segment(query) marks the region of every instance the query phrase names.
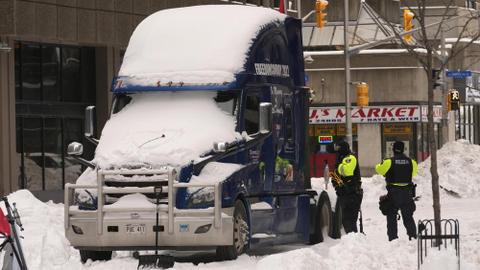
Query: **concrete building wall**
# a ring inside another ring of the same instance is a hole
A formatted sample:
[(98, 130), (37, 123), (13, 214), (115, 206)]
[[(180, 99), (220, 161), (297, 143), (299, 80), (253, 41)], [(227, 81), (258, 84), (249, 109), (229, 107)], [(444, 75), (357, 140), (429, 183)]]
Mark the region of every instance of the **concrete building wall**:
[[(425, 88), (426, 82), (426, 77), (423, 69), (415, 68), (409, 68), (407, 69), (392, 69), (378, 70), (374, 69), (364, 70), (352, 70), (351, 75), (352, 81), (360, 81), (369, 83), (369, 95), (371, 103), (376, 103), (385, 102), (389, 103), (394, 102), (399, 103), (404, 102), (427, 102), (427, 92)], [(345, 103), (345, 79), (343, 70), (337, 70), (333, 71), (308, 71), (310, 79), (309, 85), (314, 89), (316, 95), (314, 101), (315, 104), (328, 103)], [(351, 86), (351, 93), (352, 102), (355, 103), (356, 99), (355, 87)]]
[[(415, 58), (404, 53), (401, 54), (359, 55), (351, 57), (351, 78), (352, 82), (361, 81), (369, 84), (369, 95), (371, 103), (408, 103), (412, 102), (419, 103), (425, 103), (428, 101), (427, 90), (427, 78), (426, 73)], [(306, 70), (309, 77), (308, 85), (315, 91), (316, 95), (314, 102), (315, 104), (336, 103), (345, 103), (345, 91), (344, 62), (342, 54), (333, 56), (313, 56), (314, 62), (310, 64), (306, 64)], [(352, 102), (356, 101), (355, 87), (351, 86), (351, 93)], [(435, 92), (435, 102), (441, 102), (441, 92)]]
[(371, 124), (367, 125), (358, 125), (358, 140), (362, 142), (358, 144), (358, 156), (362, 175), (371, 175), (375, 174), (374, 170), (374, 166), (381, 161), (381, 135), (380, 124)]

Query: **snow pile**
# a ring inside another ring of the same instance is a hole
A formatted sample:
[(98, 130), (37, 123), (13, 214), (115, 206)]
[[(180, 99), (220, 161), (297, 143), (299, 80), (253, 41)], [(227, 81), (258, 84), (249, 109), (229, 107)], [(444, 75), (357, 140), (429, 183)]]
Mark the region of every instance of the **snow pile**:
[(164, 10), (154, 13), (141, 22), (134, 31), (129, 42), (119, 74), (128, 78), (124, 83), (130, 83), (134, 85), (157, 86), (159, 82), (165, 85), (169, 82), (191, 84), (221, 84), (235, 81), (235, 75), (243, 71), (247, 55), (253, 40), (261, 29), (260, 26), (275, 22), (282, 22), (287, 16), (272, 9), (248, 6), (230, 5), (208, 5)]
[(212, 149), (214, 142), (223, 141), (230, 142), (242, 137), (235, 131), (235, 118), (227, 114), (217, 107), (213, 99), (216, 92), (201, 92), (174, 92), (146, 93), (133, 95), (130, 103), (107, 122), (103, 130), (96, 152), (94, 162), (101, 168), (141, 166), (150, 165), (155, 168), (162, 165), (181, 166), (199, 158), (200, 155)]
[(206, 184), (214, 184), (220, 182), (224, 180), (235, 172), (244, 167), (243, 165), (231, 163), (210, 162), (202, 169), (201, 173), (197, 176), (192, 176), (190, 183), (199, 184), (197, 183)]
[[(447, 193), (457, 195), (461, 197), (470, 198), (480, 195), (480, 146), (472, 144), (465, 140), (454, 141), (446, 144), (437, 152), (439, 181), (441, 188), (447, 191)], [(418, 175), (414, 180), (418, 183), (419, 191), (425, 194), (431, 194), (430, 158), (419, 165)]]
[[(201, 173), (197, 176), (193, 175), (189, 182), (189, 183), (196, 184), (215, 184), (225, 180), (228, 177), (243, 167), (243, 165), (228, 163), (214, 162), (210, 162), (202, 169)], [(214, 187), (195, 187), (187, 189), (192, 196), (192, 202), (196, 204), (201, 203), (209, 202), (214, 200)]]
[(27, 263), (29, 269), (64, 269), (65, 264), (73, 257), (78, 257), (78, 251), (71, 247), (64, 235), (63, 204), (43, 203), (37, 199), (28, 190), (21, 190), (9, 195), (9, 199), (10, 203), (16, 202), (24, 229), (25, 230), (19, 234), (24, 236), (22, 243), (25, 256)]

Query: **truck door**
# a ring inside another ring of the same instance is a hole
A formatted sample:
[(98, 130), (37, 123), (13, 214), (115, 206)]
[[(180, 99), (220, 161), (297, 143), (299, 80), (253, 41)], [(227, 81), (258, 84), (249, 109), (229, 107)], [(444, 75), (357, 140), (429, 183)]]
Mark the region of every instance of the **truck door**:
[[(298, 209), (297, 208), (297, 196), (294, 194), (296, 186), (297, 172), (298, 167), (296, 163), (295, 122), (294, 124), (293, 96), (292, 92), (289, 88), (282, 86), (272, 86), (272, 100), (274, 100), (275, 130), (277, 139), (275, 147), (276, 151), (274, 180), (273, 183), (274, 203), (275, 211), (274, 232), (279, 236), (294, 233), (297, 222)], [(276, 242), (288, 242), (289, 237), (279, 237)]]
[[(264, 139), (260, 139), (259, 128), (259, 112), (260, 102), (266, 101), (270, 101), (269, 87), (259, 87), (247, 88), (242, 97), (243, 101), (242, 124), (243, 130), (249, 137), (253, 138), (246, 143), (244, 153), (245, 159), (244, 163), (252, 167), (246, 186), (249, 195), (247, 198), (251, 206), (251, 229), (252, 237), (259, 234), (266, 235), (272, 235), (274, 218), (273, 199), (271, 195), (272, 189), (274, 165), (274, 159), (273, 136), (269, 136)], [(263, 239), (257, 239), (253, 237), (252, 242), (253, 246)]]

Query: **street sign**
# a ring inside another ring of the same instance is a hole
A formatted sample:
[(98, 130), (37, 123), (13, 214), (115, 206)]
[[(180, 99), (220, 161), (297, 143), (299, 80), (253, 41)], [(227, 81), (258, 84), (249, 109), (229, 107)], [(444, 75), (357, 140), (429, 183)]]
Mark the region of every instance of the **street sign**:
[(447, 77), (460, 78), (470, 77), (472, 76), (472, 72), (469, 70), (459, 70), (457, 71), (447, 71), (446, 74)]

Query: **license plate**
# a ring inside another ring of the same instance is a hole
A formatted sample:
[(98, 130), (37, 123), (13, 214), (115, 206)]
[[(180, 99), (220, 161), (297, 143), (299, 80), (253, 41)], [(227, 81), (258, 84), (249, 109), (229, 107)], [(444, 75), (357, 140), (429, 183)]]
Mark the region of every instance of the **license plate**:
[(127, 224), (125, 227), (127, 233), (130, 234), (145, 234), (145, 224)]

